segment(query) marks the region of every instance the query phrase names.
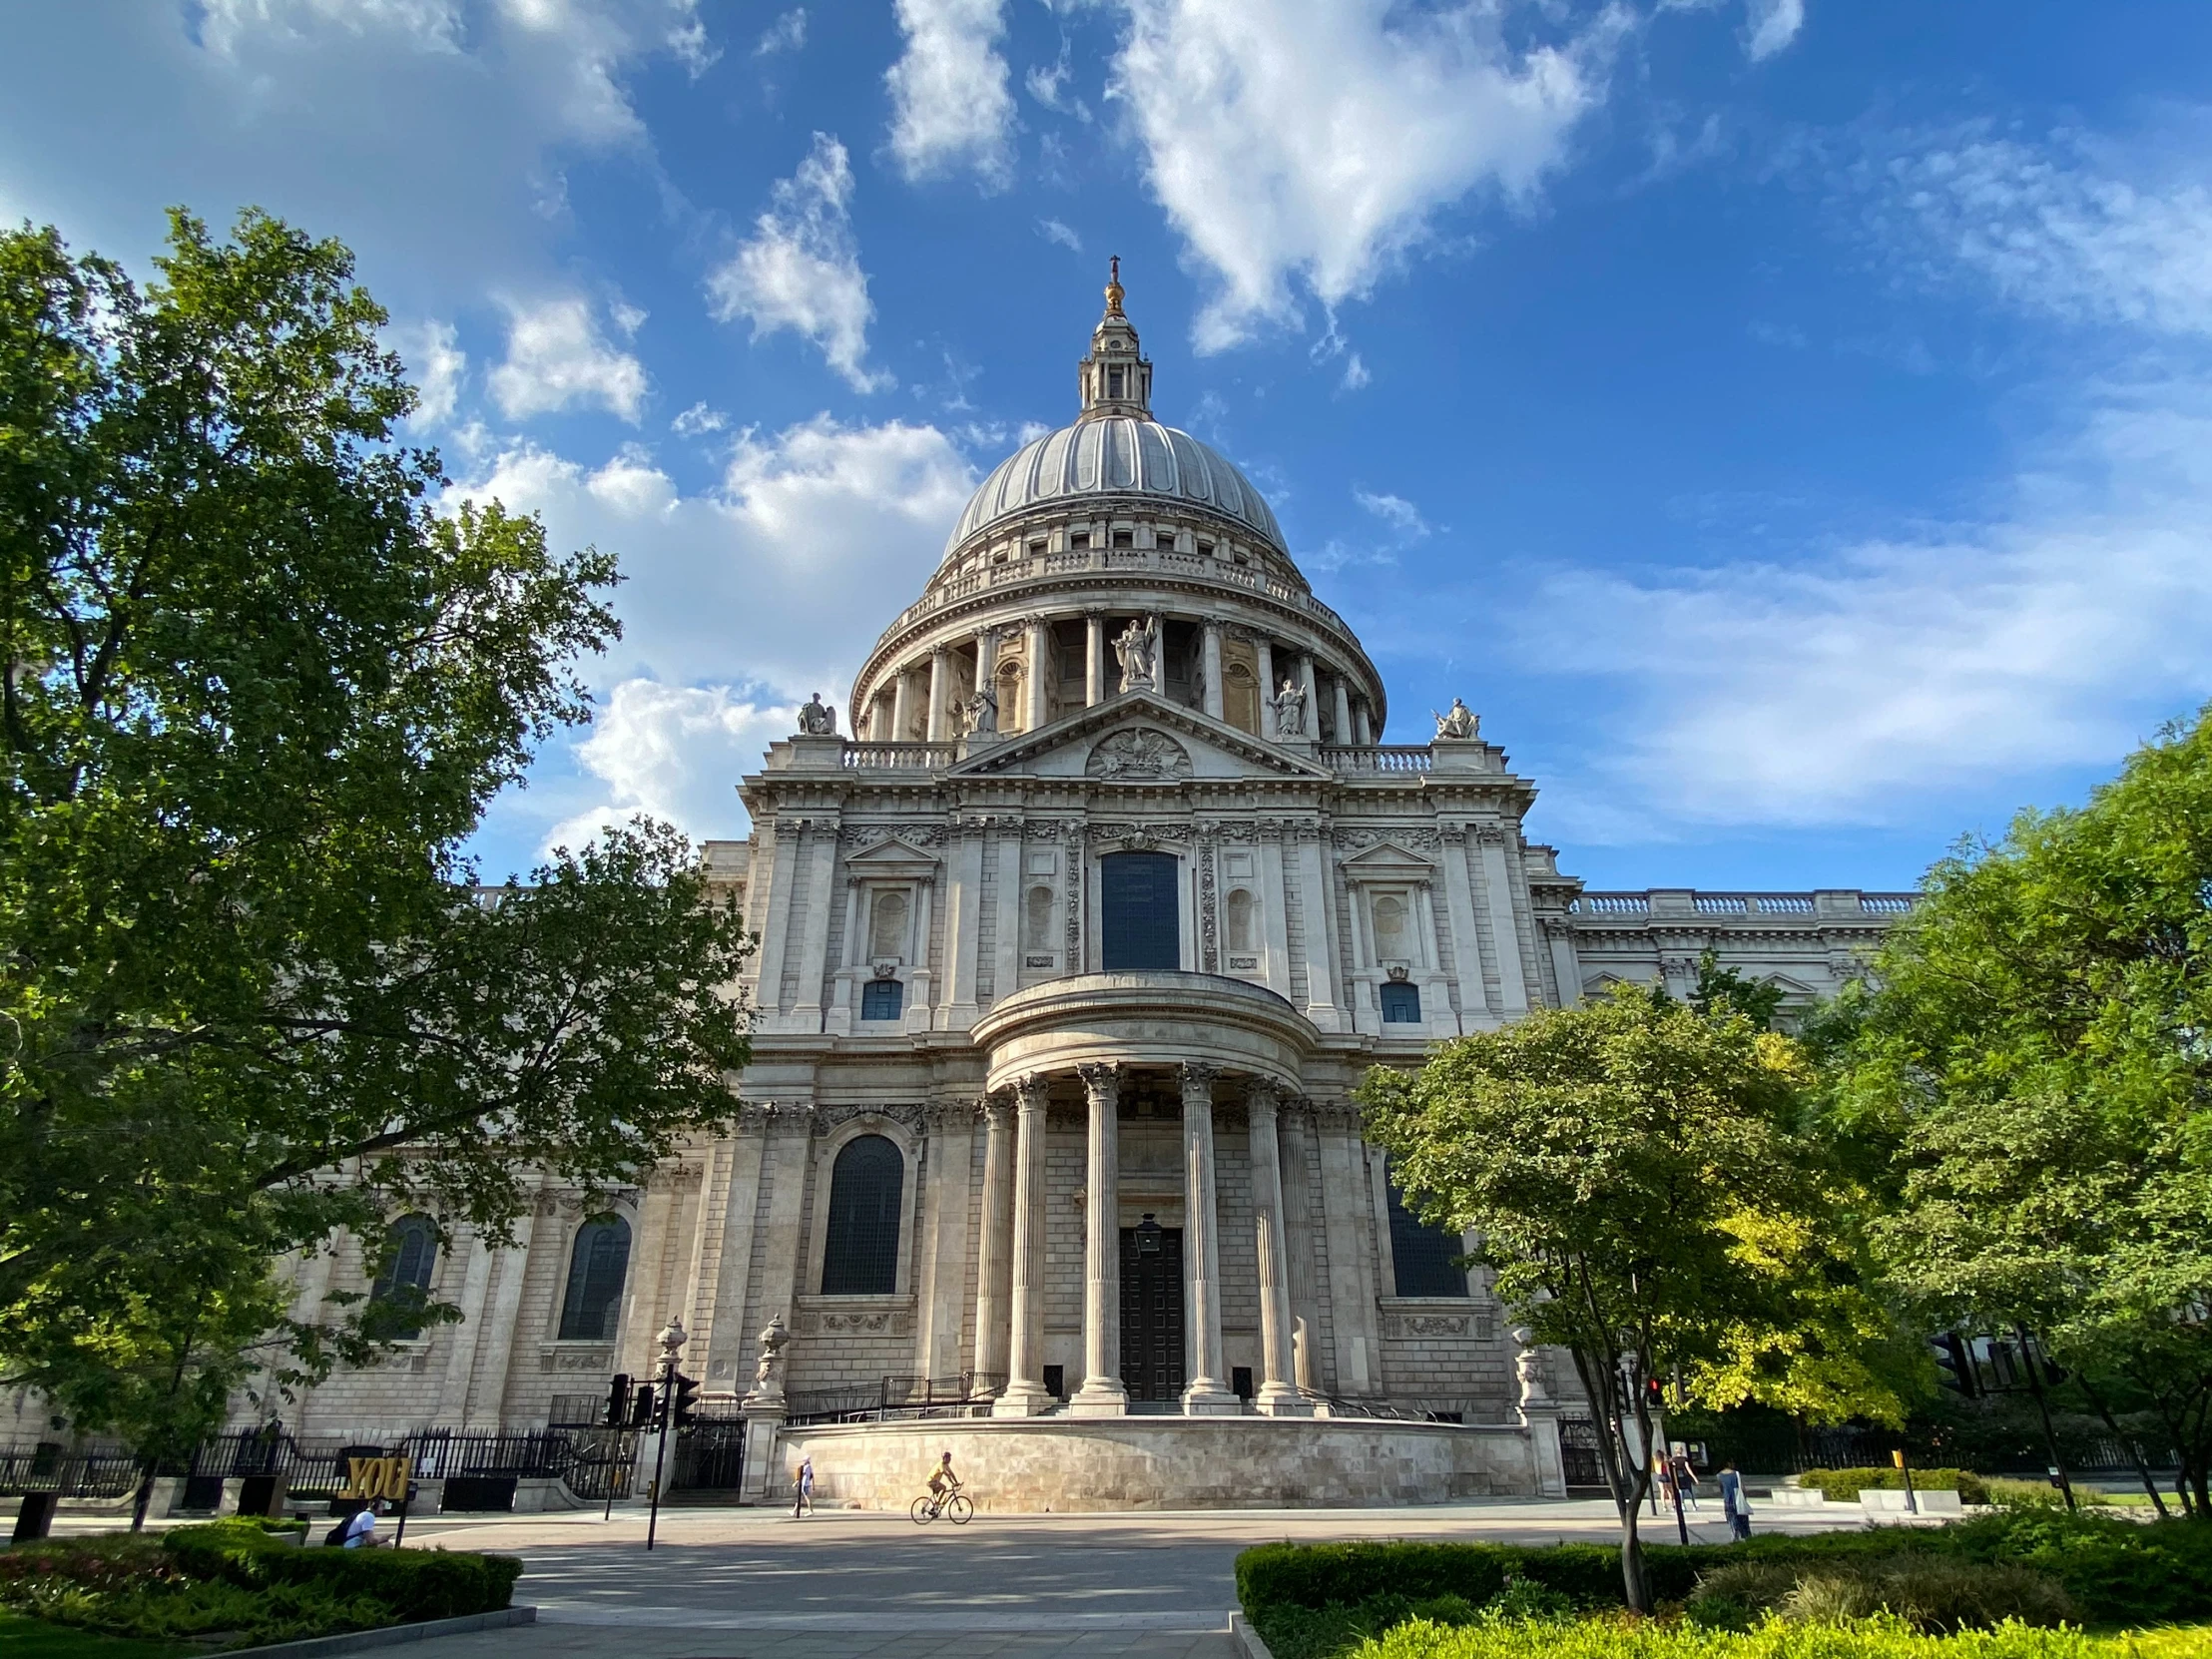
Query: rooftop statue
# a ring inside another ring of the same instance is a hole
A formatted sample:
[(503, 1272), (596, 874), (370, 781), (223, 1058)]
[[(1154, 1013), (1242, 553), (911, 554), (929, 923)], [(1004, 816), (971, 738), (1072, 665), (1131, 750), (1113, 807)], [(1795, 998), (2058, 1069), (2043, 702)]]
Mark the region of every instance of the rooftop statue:
[(1454, 697), (1450, 710), (1442, 715), (1431, 711), (1436, 724), (1435, 739), (1447, 741), (1466, 741), (1476, 739), (1478, 730), (1478, 717), (1466, 707), (1460, 698)]
[(1303, 737), (1307, 735), (1307, 695), (1303, 684), (1294, 677), (1286, 677), (1276, 695), (1270, 700), (1275, 710), (1278, 736), (1286, 737)]
[(798, 713), (800, 735), (812, 736), (835, 736), (836, 730), (834, 711), (821, 701), (819, 692), (814, 692), (807, 703), (801, 706)]
[(1130, 623), (1113, 644), (1122, 669), (1120, 689), (1123, 693), (1157, 689), (1156, 671), (1158, 640), (1158, 623), (1148, 617)]

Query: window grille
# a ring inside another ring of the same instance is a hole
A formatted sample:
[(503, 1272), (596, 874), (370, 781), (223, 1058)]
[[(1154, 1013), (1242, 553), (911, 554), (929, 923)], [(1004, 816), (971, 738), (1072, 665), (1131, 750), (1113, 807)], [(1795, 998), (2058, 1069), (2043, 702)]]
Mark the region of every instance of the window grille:
[(894, 1020), (900, 1018), (902, 1011), (902, 983), (895, 979), (875, 979), (865, 982), (861, 993), (860, 1016), (862, 1020)]
[(1380, 1000), (1382, 1020), (1386, 1023), (1419, 1023), (1421, 1019), (1419, 988), (1411, 983), (1391, 981), (1380, 985)]
[(1387, 1182), (1388, 1217), (1394, 1272), (1395, 1295), (1402, 1297), (1467, 1297), (1468, 1291), (1465, 1272), (1453, 1260), (1466, 1253), (1460, 1236), (1441, 1228), (1426, 1225), (1404, 1206), (1395, 1181)]
[(631, 1244), (631, 1229), (623, 1217), (611, 1216), (587, 1223), (576, 1235), (559, 1325), (559, 1341), (610, 1341), (616, 1336)]
[(1171, 854), (1151, 852), (1119, 852), (1101, 859), (1102, 967), (1105, 971), (1175, 970), (1182, 965), (1178, 917), (1179, 861)]
[(843, 1146), (832, 1166), (827, 1239), (822, 1284), (823, 1295), (887, 1295), (895, 1293), (904, 1161), (896, 1145), (881, 1135), (862, 1135)]
[[(428, 1216), (417, 1213), (404, 1216), (391, 1226), (386, 1266), (371, 1287), (371, 1300), (382, 1301), (399, 1294), (418, 1304), (428, 1293), (434, 1273), (436, 1257), (436, 1230)], [(404, 1339), (419, 1338), (423, 1326), (418, 1322), (395, 1334)]]

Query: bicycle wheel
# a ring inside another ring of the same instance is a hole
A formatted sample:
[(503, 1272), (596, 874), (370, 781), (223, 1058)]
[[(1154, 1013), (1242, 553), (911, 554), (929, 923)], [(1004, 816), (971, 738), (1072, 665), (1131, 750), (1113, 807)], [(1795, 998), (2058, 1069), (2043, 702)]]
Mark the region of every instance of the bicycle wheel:
[(945, 1512), (947, 1517), (954, 1525), (964, 1525), (971, 1519), (973, 1512), (973, 1504), (965, 1495), (955, 1494), (946, 1501)]
[(924, 1525), (937, 1517), (937, 1507), (928, 1495), (915, 1497), (910, 1508), (911, 1519), (918, 1525)]

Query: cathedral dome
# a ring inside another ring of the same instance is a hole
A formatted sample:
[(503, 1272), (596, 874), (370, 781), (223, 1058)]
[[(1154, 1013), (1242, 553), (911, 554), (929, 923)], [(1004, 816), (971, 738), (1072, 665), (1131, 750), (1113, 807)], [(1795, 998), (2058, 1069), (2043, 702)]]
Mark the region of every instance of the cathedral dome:
[(1214, 449), (1187, 433), (1138, 414), (1092, 414), (1026, 445), (992, 471), (970, 499), (945, 546), (948, 557), (975, 534), (1000, 521), (1065, 504), (1076, 507), (1105, 498), (1153, 498), (1166, 503), (1207, 508), (1237, 522), (1283, 551), (1282, 533), (1268, 504), (1241, 470)]

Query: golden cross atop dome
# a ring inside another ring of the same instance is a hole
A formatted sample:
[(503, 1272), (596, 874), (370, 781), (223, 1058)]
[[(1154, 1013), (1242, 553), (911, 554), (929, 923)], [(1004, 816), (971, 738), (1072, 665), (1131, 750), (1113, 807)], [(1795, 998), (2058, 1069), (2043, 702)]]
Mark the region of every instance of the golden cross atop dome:
[(1119, 278), (1119, 256), (1112, 256), (1110, 260), (1110, 278), (1105, 290), (1108, 316), (1120, 316), (1124, 314), (1123, 309), (1124, 289)]

